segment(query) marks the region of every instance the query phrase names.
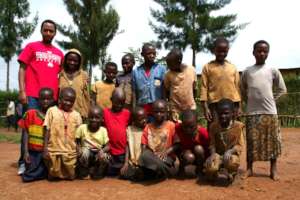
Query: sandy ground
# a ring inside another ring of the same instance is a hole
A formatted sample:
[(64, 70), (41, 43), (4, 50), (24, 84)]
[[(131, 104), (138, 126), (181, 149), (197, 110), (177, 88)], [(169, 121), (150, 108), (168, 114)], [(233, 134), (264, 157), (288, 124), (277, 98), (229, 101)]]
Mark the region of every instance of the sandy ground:
[[(11, 200), (18, 199), (50, 199), (54, 200), (77, 199), (107, 199), (111, 200), (118, 199), (122, 200), (131, 199), (170, 199), (174, 200), (179, 199), (230, 199), (234, 200), (241, 199), (284, 199), (289, 200), (296, 199), (300, 199), (300, 129), (288, 129), (282, 129), (283, 141), (283, 153), (278, 162), (280, 179), (277, 183), (273, 181), (269, 178), (269, 163), (265, 162), (259, 162), (254, 164), (255, 176), (244, 180), (238, 179), (232, 186), (226, 186), (221, 182), (215, 185), (211, 185), (203, 181), (197, 181), (196, 179), (182, 180), (171, 179), (158, 183), (133, 183), (117, 179), (107, 178), (98, 181), (84, 180), (49, 182), (46, 180), (29, 183), (23, 183), (17, 173), (17, 166), (16, 162), (19, 152), (19, 146), (15, 144), (4, 143), (0, 143), (0, 199), (7, 199)], [(241, 168), (241, 173), (245, 171), (245, 161), (243, 161)]]

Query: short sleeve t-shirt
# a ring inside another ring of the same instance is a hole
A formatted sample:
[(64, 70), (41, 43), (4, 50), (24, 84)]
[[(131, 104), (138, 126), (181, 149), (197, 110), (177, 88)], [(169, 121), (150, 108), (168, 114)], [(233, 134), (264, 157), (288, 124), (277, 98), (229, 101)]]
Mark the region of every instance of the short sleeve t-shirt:
[(128, 125), (130, 121), (130, 113), (127, 109), (123, 109), (122, 111), (116, 113), (111, 111), (111, 110), (107, 108), (103, 110), (103, 117), (104, 123), (108, 133), (109, 141), (110, 153), (113, 155), (120, 155), (125, 153), (126, 149), (127, 142), (126, 137), (126, 130)]
[(156, 153), (165, 151), (174, 144), (177, 140), (177, 138), (175, 134), (175, 125), (173, 122), (169, 121), (165, 121), (160, 127), (157, 127), (152, 124), (154, 123), (147, 124), (143, 132), (141, 143), (148, 146), (152, 151)]
[(115, 84), (113, 83), (106, 83), (102, 81), (99, 81), (92, 85), (91, 89), (96, 95), (96, 103), (102, 108), (100, 109), (111, 108), (112, 106), (111, 97), (113, 92), (115, 88)]
[(108, 142), (109, 140), (106, 128), (102, 127), (101, 127), (95, 132), (93, 132), (89, 131), (88, 126), (87, 124), (82, 124), (76, 131), (76, 139), (80, 139), (81, 141), (82, 147), (85, 147), (89, 149), (100, 149), (104, 147)]
[(44, 116), (37, 111), (39, 110), (31, 109), (24, 114), (23, 119), (21, 119), (18, 123), (18, 125), (22, 128), (26, 129), (28, 134), (28, 146), (29, 150), (36, 151), (40, 152), (43, 151), (43, 144), (44, 140), (43, 133), (43, 128)]
[(21, 53), (18, 58), (18, 61), (23, 63), (26, 65), (25, 76), (25, 87), (26, 95), (33, 97), (38, 97), (39, 90), (44, 87), (47, 87), (52, 89), (54, 93), (55, 100), (57, 100), (58, 92), (58, 75), (61, 69), (60, 67), (63, 61), (63, 53), (57, 48), (52, 45), (45, 45), (43, 42), (39, 41), (37, 42), (33, 42), (28, 44)]

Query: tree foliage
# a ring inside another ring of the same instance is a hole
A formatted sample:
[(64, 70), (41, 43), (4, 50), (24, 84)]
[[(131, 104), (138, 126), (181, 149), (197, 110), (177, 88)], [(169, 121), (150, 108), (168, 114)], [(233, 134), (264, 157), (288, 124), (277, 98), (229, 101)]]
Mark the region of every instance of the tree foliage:
[(6, 89), (9, 90), (9, 63), (14, 55), (21, 49), (21, 45), (24, 39), (28, 38), (33, 32), (37, 23), (38, 18), (37, 14), (32, 21), (28, 23), (27, 18), (30, 14), (29, 8), (29, 4), (27, 0), (1, 0), (0, 7), (0, 56), (3, 58), (7, 65), (7, 78)]
[(236, 25), (232, 23), (236, 20), (237, 15), (233, 14), (227, 15), (220, 15), (218, 16), (212, 15), (212, 12), (217, 11), (221, 9), (231, 2), (231, 0), (153, 0), (162, 7), (162, 10), (157, 10), (151, 9), (151, 14), (158, 23), (150, 22), (150, 24), (154, 31), (158, 36), (159, 39), (163, 44), (166, 49), (174, 47), (180, 48), (184, 50), (189, 46), (193, 52), (193, 64), (195, 67), (195, 57), (198, 52), (206, 52), (212, 49), (213, 42), (217, 37), (222, 36), (230, 40), (234, 39), (238, 31), (246, 26), (245, 24)]
[(92, 66), (99, 64), (103, 65), (108, 58), (106, 50), (109, 44), (117, 32), (119, 24), (119, 17), (117, 12), (110, 6), (108, 6), (109, 0), (64, 0), (67, 10), (72, 17), (74, 23), (76, 27), (71, 26), (59, 25), (58, 30), (64, 35), (68, 37), (71, 41), (57, 41), (60, 46), (65, 49), (76, 48), (80, 50), (84, 57), (85, 65), (89, 64), (89, 74), (91, 78), (92, 72)]

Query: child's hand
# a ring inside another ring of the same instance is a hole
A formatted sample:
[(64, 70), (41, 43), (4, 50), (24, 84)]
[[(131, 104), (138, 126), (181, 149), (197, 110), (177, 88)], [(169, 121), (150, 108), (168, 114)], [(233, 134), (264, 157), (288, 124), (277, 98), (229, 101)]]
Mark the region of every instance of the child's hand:
[(30, 164), (31, 162), (30, 157), (28, 152), (27, 151), (24, 155), (24, 160), (26, 164)]
[(215, 160), (217, 156), (217, 154), (213, 154), (209, 157), (208, 157), (206, 162), (205, 163), (205, 168), (209, 168)]
[(209, 109), (205, 109), (204, 114), (205, 117), (208, 122), (211, 122), (213, 120), (212, 115)]
[(229, 161), (231, 156), (232, 156), (233, 152), (233, 149), (230, 149), (225, 152), (223, 158), (224, 156), (223, 160), (224, 158), (224, 162), (228, 162)]
[(128, 169), (128, 162), (125, 162), (123, 166), (120, 170), (120, 173), (121, 175), (125, 175)]
[(48, 150), (48, 149), (45, 148), (43, 152), (43, 158), (47, 160), (51, 159), (50, 158), (50, 156)]
[(161, 152), (157, 153), (157, 155), (162, 161), (166, 161), (167, 157), (167, 153), (164, 151), (165, 152)]

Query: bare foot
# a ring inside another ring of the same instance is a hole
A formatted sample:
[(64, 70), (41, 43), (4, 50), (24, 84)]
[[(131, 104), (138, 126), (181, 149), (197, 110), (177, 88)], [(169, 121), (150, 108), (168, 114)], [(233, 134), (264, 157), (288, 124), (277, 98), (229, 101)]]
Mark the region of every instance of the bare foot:
[(280, 178), (279, 177), (277, 173), (278, 172), (273, 172), (270, 174), (270, 178), (274, 180), (275, 181), (279, 181)]
[(247, 171), (240, 177), (243, 179), (247, 179), (249, 177), (253, 176), (253, 170), (251, 169), (247, 169)]

